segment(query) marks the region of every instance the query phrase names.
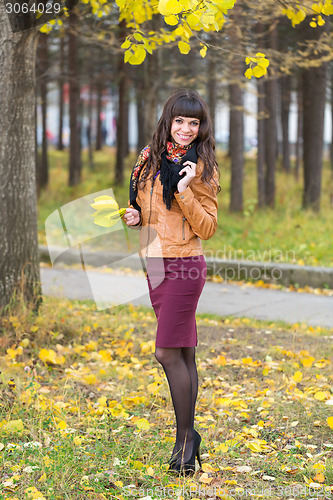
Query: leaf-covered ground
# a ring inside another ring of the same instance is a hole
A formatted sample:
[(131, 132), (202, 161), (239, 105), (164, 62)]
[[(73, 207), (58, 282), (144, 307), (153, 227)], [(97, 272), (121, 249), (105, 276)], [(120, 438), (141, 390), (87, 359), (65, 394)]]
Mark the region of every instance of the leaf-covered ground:
[(333, 416), (332, 331), (297, 324), (292, 326), (239, 319), (198, 315), (199, 341), (197, 359), (200, 385), (197, 405), (196, 428), (202, 436), (201, 450), (203, 466), (191, 479), (169, 475), (167, 468), (175, 437), (174, 415), (164, 372), (153, 356), (156, 321), (151, 309), (121, 306), (98, 313), (91, 303), (46, 298), (38, 316), (19, 311), (1, 319), (0, 453), (1, 457), (0, 498), (8, 500), (43, 498), (50, 500), (77, 499), (242, 499), (246, 498), (285, 499), (333, 498)]

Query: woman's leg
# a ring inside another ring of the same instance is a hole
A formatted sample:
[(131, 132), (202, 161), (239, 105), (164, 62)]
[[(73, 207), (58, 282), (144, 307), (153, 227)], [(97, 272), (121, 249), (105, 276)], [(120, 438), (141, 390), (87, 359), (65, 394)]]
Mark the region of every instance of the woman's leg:
[(192, 413), (191, 420), (191, 424), (193, 428), (194, 425), (195, 408), (198, 390), (198, 376), (195, 358), (195, 347), (186, 347), (182, 348), (182, 352), (185, 363), (189, 374), (191, 379), (192, 392), (191, 409)]
[(176, 438), (176, 443), (173, 452), (173, 457), (178, 458), (177, 462), (184, 461), (188, 461), (192, 454), (193, 432), (193, 424), (192, 383), (191, 376), (184, 358), (182, 351), (183, 348), (156, 348), (155, 355), (156, 359), (163, 366), (168, 382), (175, 412), (177, 429)]

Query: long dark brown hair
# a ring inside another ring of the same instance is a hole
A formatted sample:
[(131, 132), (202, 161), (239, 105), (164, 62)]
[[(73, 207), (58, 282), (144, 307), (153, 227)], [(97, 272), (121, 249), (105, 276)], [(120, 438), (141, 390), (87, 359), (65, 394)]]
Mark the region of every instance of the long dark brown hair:
[(206, 182), (212, 187), (210, 181), (213, 180), (217, 188), (218, 193), (221, 189), (219, 184), (213, 179), (214, 171), (219, 172), (215, 154), (215, 140), (213, 135), (211, 119), (209, 113), (208, 106), (196, 91), (185, 89), (180, 89), (170, 96), (165, 104), (150, 146), (150, 153), (145, 167), (137, 187), (143, 189), (149, 174), (155, 175), (159, 169), (161, 160), (161, 155), (166, 149), (167, 143), (170, 139), (171, 124), (174, 118), (178, 116), (200, 119), (200, 123), (197, 140), (197, 153), (204, 163), (204, 168), (202, 173), (201, 180)]

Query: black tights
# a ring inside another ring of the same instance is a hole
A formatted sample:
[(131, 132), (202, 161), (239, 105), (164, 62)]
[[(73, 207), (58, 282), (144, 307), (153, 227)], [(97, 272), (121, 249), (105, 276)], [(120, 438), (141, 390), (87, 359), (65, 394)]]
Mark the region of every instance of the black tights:
[(198, 391), (198, 378), (195, 360), (195, 347), (183, 347), (181, 348), (156, 348), (155, 355), (156, 359), (163, 367), (168, 381), (175, 413), (177, 426), (176, 441), (173, 452), (173, 457), (178, 458), (177, 463), (182, 459), (185, 463), (190, 457), (192, 452), (195, 405)]

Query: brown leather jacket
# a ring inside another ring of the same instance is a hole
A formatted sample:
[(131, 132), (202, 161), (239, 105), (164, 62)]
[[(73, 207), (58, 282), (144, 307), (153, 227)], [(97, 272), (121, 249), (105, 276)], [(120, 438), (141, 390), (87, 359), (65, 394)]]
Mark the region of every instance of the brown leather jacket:
[[(138, 189), (137, 202), (141, 209), (140, 234), (140, 249), (142, 257), (183, 257), (203, 255), (201, 239), (206, 240), (214, 235), (217, 225), (217, 186), (211, 181), (212, 189), (207, 183), (202, 181), (203, 162), (200, 158), (197, 163), (196, 175), (187, 188), (181, 193), (176, 192), (170, 210), (167, 209), (162, 196), (163, 188), (158, 175), (154, 183), (148, 179), (144, 189)], [(218, 183), (218, 176), (215, 170), (214, 178)]]

